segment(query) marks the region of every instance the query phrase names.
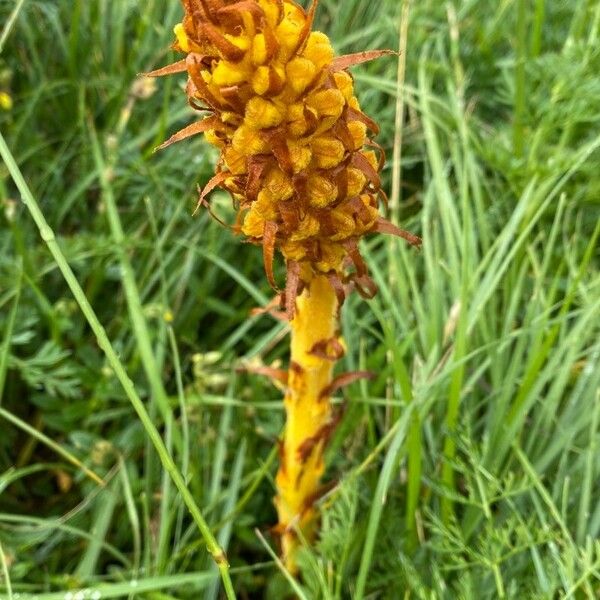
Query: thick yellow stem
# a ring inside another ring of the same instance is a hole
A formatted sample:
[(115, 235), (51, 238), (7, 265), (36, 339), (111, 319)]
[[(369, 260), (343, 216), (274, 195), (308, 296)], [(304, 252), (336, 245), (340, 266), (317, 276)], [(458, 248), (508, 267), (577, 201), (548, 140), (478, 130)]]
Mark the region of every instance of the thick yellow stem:
[(328, 279), (323, 276), (313, 276), (311, 282), (297, 299), (295, 316), (291, 323), (291, 358), (285, 404), (287, 421), (281, 451), (281, 464), (276, 480), (278, 494), (275, 501), (278, 513), (283, 555), (287, 567), (292, 571), (296, 570), (294, 555), (298, 543), (296, 529), (309, 539), (314, 535), (316, 513), (313, 504), (319, 493), (320, 480), (324, 470), (323, 452), (332, 427), (332, 411), (330, 398), (327, 389), (331, 382), (334, 362), (313, 351), (319, 344), (333, 339), (336, 333), (338, 303), (336, 295)]

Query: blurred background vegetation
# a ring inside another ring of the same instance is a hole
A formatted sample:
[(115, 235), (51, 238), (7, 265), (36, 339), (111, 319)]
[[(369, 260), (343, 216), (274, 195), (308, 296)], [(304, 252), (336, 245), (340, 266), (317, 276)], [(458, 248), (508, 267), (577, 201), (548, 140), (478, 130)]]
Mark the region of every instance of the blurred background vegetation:
[[(405, 85), (397, 86), (398, 60), (388, 57), (354, 70), (361, 104), (383, 126), (378, 141), (401, 165), (402, 185), (392, 200), (394, 218), (425, 239), (420, 254), (382, 235), (369, 240), (364, 249), (381, 292), (372, 302), (351, 298), (344, 308), (343, 327), (349, 349), (343, 369), (370, 369), (377, 379), (344, 390), (345, 417), (330, 447), (328, 475), (339, 483), (322, 502), (323, 524), (320, 543), (302, 555), (302, 580), (294, 593), (307, 598), (600, 598), (600, 251), (600, 3), (594, 0), (422, 0), (410, 6)], [(269, 553), (277, 437), (283, 424), (280, 393), (267, 382), (244, 372), (244, 365), (278, 364), (285, 360), (285, 327), (266, 316), (250, 316), (250, 310), (270, 301), (259, 249), (245, 244), (202, 213), (192, 217), (196, 185), (208, 181), (216, 155), (197, 137), (153, 155), (152, 148), (193, 119), (181, 89), (184, 77), (150, 82), (137, 75), (174, 60), (168, 46), (182, 10), (176, 0), (0, 0), (0, 130), (85, 292), (231, 564), (235, 588), (240, 598), (286, 598), (291, 589)], [(218, 578), (199, 536), (134, 411), (23, 204), (5, 163), (0, 166), (0, 598), (145, 598), (219, 598)], [(321, 0), (317, 21), (340, 53), (376, 48), (398, 48), (403, 4), (396, 0)], [(231, 217), (228, 199), (217, 192), (212, 201), (219, 215)], [(384, 176), (391, 191), (395, 162), (390, 159)]]

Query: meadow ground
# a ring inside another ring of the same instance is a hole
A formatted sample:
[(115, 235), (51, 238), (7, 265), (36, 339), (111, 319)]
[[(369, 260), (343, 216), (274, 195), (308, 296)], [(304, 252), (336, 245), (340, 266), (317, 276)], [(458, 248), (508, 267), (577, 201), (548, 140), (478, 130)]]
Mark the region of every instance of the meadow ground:
[[(322, 0), (316, 22), (341, 52), (398, 47), (401, 18), (408, 13), (405, 84), (398, 86), (398, 60), (391, 56), (353, 70), (362, 106), (383, 125), (379, 139), (390, 157), (384, 176), (392, 217), (425, 239), (421, 253), (383, 235), (370, 238), (363, 250), (380, 291), (373, 301), (352, 297), (343, 308), (343, 330), (349, 350), (342, 368), (373, 371), (375, 380), (353, 384), (338, 399), (347, 409), (328, 452), (328, 478), (338, 483), (321, 502), (323, 532), (317, 545), (301, 555), (302, 578), (293, 591), (302, 599), (600, 598), (600, 89), (600, 3), (593, 0), (420, 0), (405, 11), (397, 0)], [(158, 432), (166, 444), (161, 459), (172, 460), (187, 482), (193, 500), (228, 555), (238, 598), (284, 598), (293, 589), (273, 555), (275, 443), (284, 422), (279, 391), (240, 367), (286, 361), (285, 326), (265, 316), (248, 316), (271, 299), (258, 248), (243, 243), (202, 213), (192, 217), (196, 185), (209, 179), (216, 154), (197, 138), (153, 155), (152, 148), (192, 119), (178, 77), (151, 83), (136, 76), (172, 60), (168, 47), (181, 9), (175, 0), (0, 0), (0, 203), (0, 598), (219, 598), (219, 578), (195, 524), (151, 443)], [(82, 312), (64, 277), (68, 262), (81, 286)], [(229, 199), (217, 192), (211, 201), (220, 216), (231, 218)], [(110, 345), (99, 336), (87, 301), (106, 330)], [(122, 388), (120, 365), (134, 381), (134, 388)], [(141, 422), (134, 404), (146, 408), (151, 419)]]

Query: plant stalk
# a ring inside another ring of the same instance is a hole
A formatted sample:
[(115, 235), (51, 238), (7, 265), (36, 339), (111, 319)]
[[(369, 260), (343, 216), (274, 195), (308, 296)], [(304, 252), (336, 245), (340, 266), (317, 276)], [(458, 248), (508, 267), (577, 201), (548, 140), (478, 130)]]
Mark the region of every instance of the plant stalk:
[(283, 558), (287, 569), (293, 573), (297, 570), (295, 557), (299, 536), (309, 540), (314, 536), (316, 516), (314, 502), (318, 499), (321, 488), (320, 480), (324, 470), (324, 449), (335, 424), (329, 390), (332, 378), (335, 359), (316, 352), (316, 348), (327, 346), (328, 341), (336, 339), (338, 302), (335, 292), (327, 277), (314, 275), (309, 284), (297, 299), (295, 315), (291, 322), (291, 356), (286, 393), (284, 401), (287, 418), (284, 437), (280, 447), (280, 468), (276, 478), (277, 494), (275, 501), (279, 518)]

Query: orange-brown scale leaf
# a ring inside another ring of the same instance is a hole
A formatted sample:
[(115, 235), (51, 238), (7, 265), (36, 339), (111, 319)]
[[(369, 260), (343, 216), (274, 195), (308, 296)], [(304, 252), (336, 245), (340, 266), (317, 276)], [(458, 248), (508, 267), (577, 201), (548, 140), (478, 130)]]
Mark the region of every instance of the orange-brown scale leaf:
[(332, 129), (332, 131), (337, 138), (342, 142), (346, 150), (351, 152), (354, 150), (355, 144), (354, 140), (351, 134), (346, 122), (342, 120), (338, 120)]
[(245, 57), (245, 52), (226, 39), (214, 25), (206, 23), (202, 23), (199, 27), (199, 33), (208, 39), (212, 45), (216, 47), (217, 49), (225, 59), (235, 62), (241, 61)]
[(345, 354), (345, 349), (338, 336), (335, 336), (326, 340), (322, 340), (316, 343), (310, 351), (309, 354), (325, 360), (336, 361), (342, 358)]
[(363, 259), (359, 252), (357, 240), (354, 238), (350, 238), (343, 241), (343, 245), (356, 269), (356, 273), (359, 278), (367, 273), (367, 269), (366, 264)]
[(394, 51), (390, 50), (374, 50), (370, 51), (365, 51), (334, 58), (331, 64), (332, 71), (341, 71), (356, 65), (371, 61), (390, 54), (398, 54)]
[(242, 368), (243, 371), (254, 374), (265, 376), (274, 381), (282, 384), (287, 386), (288, 378), (288, 372), (284, 370), (271, 367), (267, 366), (259, 366), (247, 365)]
[(172, 135), (170, 138), (154, 149), (154, 152), (161, 150), (173, 144), (211, 129), (214, 129), (220, 126), (220, 120), (216, 117), (213, 116), (198, 122), (193, 123)]
[(217, 15), (218, 11), (223, 8), (224, 4), (222, 0), (199, 0), (203, 8), (204, 14), (214, 23), (218, 22)]
[(282, 92), (285, 86), (285, 81), (282, 79), (273, 66), (269, 67), (269, 87), (267, 91), (266, 95), (274, 96)]
[(368, 274), (359, 275), (354, 273), (350, 278), (355, 288), (361, 297), (368, 300), (374, 298), (377, 294), (378, 290), (377, 286)]
[(289, 200), (278, 203), (278, 207), (281, 218), (286, 232), (292, 232), (297, 229), (301, 219), (300, 204), (298, 200), (293, 198)]
[(315, 14), (318, 4), (318, 0), (313, 0), (313, 1), (306, 15), (306, 19), (297, 45), (296, 44), (295, 53), (304, 46), (312, 29), (314, 21)]
[(376, 189), (380, 188), (381, 184), (381, 180), (378, 173), (367, 159), (363, 154), (357, 152), (352, 155), (351, 164), (361, 170), (365, 175), (371, 182)]
[(304, 370), (302, 366), (296, 362), (292, 360), (289, 365), (289, 369), (295, 373), (300, 375), (304, 373)]
[(297, 261), (289, 260), (287, 262), (287, 271), (285, 295), (285, 305), (287, 317), (290, 322), (293, 318), (295, 313), (296, 300), (299, 292), (300, 280), (300, 265)]
[(141, 76), (152, 77), (160, 77), (175, 74), (183, 73), (187, 71), (187, 64), (186, 59), (183, 59), (174, 63), (146, 73), (142, 73)]
[(264, 27), (262, 31), (265, 37), (266, 49), (266, 63), (270, 62), (276, 54), (279, 49), (279, 42), (273, 30), (269, 27)]
[(262, 242), (263, 248), (263, 257), (265, 272), (270, 286), (276, 291), (278, 291), (274, 278), (273, 265), (278, 225), (273, 221), (266, 221), (264, 227)]
[(314, 504), (336, 487), (338, 483), (335, 479), (322, 485), (312, 494), (305, 499), (303, 507), (304, 511), (310, 510)]
[(279, 165), (284, 172), (289, 175), (293, 174), (293, 167), (289, 149), (285, 137), (285, 132), (278, 130), (272, 133), (269, 137), (269, 141), (273, 153)]
[(220, 93), (235, 111), (239, 114), (243, 114), (244, 110), (244, 104), (240, 97), (240, 85), (233, 85), (235, 86), (220, 87)]
[(320, 394), (321, 399), (331, 396), (338, 390), (360, 379), (372, 379), (376, 376), (373, 373), (365, 371), (356, 371), (354, 372), (350, 372), (339, 375), (333, 379), (331, 383), (322, 390)]
[(326, 275), (336, 295), (338, 303), (337, 309), (338, 317), (340, 312), (341, 308), (344, 303), (346, 296), (346, 291), (343, 283), (339, 274), (335, 271), (332, 271)]
[[(210, 91), (202, 76), (200, 65), (203, 57), (190, 52), (187, 59), (188, 72), (192, 82), (204, 102), (214, 109), (218, 110), (222, 110), (225, 108)], [(197, 60), (199, 56), (201, 60)]]
[(355, 198), (348, 199), (345, 205), (352, 209), (354, 215), (357, 215), (363, 223), (368, 222), (371, 218), (371, 214), (365, 205), (360, 197), (353, 197)]
[(265, 173), (271, 161), (268, 157), (260, 156), (255, 157), (250, 157), (248, 164), (248, 172), (245, 190), (246, 198), (251, 201), (254, 201), (257, 197), (261, 187)]
[(224, 6), (217, 11), (218, 16), (238, 16), (242, 10), (250, 13), (254, 19), (256, 25), (260, 25), (265, 18), (265, 13), (261, 6), (254, 0), (240, 0), (240, 1)]
[(358, 121), (362, 123), (368, 127), (375, 135), (378, 135), (380, 131), (379, 125), (376, 122), (361, 111), (346, 105), (346, 113), (349, 121)]
[(217, 187), (222, 185), (227, 178), (231, 177), (231, 173), (223, 171), (213, 176), (202, 190), (200, 191), (199, 198), (194, 214), (198, 210), (200, 206), (205, 205), (205, 200), (207, 195), (211, 192)]
[(348, 173), (345, 165), (343, 165), (336, 174), (334, 171), (333, 177), (336, 185), (338, 189), (338, 194), (337, 198), (342, 199), (346, 198), (348, 194)]
[(333, 432), (341, 419), (341, 411), (336, 415), (334, 415), (333, 419), (326, 423), (312, 436), (304, 440), (302, 444), (298, 447), (297, 452), (300, 462), (306, 462), (309, 458), (317, 444), (321, 442), (323, 443), (323, 447), (327, 444)]
[(382, 217), (379, 217), (376, 222), (374, 229), (371, 231), (375, 232), (394, 235), (405, 240), (410, 244), (420, 249), (423, 240), (419, 237), (405, 230), (399, 228), (395, 225)]
[(378, 195), (380, 196), (383, 201), (386, 211), (389, 207), (389, 199), (387, 193), (382, 189), (384, 188), (379, 188), (377, 191)]
[(256, 307), (250, 310), (250, 316), (257, 316), (265, 314), (269, 314), (271, 316), (275, 319), (282, 322), (288, 322), (287, 314), (278, 309), (281, 307), (281, 295), (277, 295), (264, 307)]
[(368, 139), (365, 144), (366, 146), (375, 148), (379, 153), (378, 166), (378, 170), (381, 171), (385, 164), (386, 160), (386, 156), (385, 149), (378, 143), (371, 139)]

